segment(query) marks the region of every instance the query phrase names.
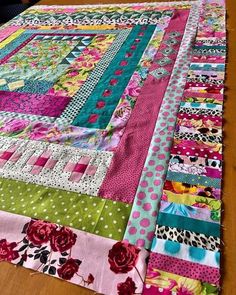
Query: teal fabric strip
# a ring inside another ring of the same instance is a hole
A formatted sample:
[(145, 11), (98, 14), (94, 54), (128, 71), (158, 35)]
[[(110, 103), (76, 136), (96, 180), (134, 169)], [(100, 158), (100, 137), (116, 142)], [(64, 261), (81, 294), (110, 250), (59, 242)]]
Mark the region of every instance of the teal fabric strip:
[(174, 172), (168, 171), (167, 176), (167, 180), (179, 182), (188, 183), (186, 184), (200, 185), (212, 187), (217, 188), (221, 188), (221, 179), (215, 178), (211, 178), (203, 176), (187, 174), (182, 173), (178, 172)]
[(181, 102), (180, 107), (189, 108), (189, 107), (193, 108), (202, 109), (216, 109), (222, 111), (222, 106), (220, 105), (215, 104), (211, 103), (207, 103), (191, 102), (192, 103), (186, 102)]
[(212, 223), (205, 221), (198, 220), (182, 216), (171, 214), (160, 212), (159, 211), (157, 222), (157, 224), (165, 226), (176, 227), (174, 228), (189, 230), (195, 232), (204, 234), (208, 236), (220, 237), (220, 225), (215, 223)]
[(202, 49), (200, 50), (205, 49), (226, 49), (226, 46), (219, 45), (213, 46), (215, 45), (211, 46), (213, 45), (205, 46), (207, 45), (203, 46), (194, 46), (193, 50), (194, 49)]
[[(149, 25), (145, 31), (145, 35), (141, 38), (138, 37), (138, 34), (141, 30), (142, 26), (138, 25), (132, 29), (129, 37), (126, 42), (122, 45), (121, 49), (112, 61), (102, 77), (100, 81), (99, 85), (97, 85), (85, 104), (80, 113), (75, 119), (72, 124), (73, 125), (84, 127), (104, 129), (108, 124), (116, 106), (120, 99), (122, 94), (130, 79), (138, 63), (141, 58), (144, 51), (155, 29), (155, 25)], [(101, 109), (96, 108), (98, 101), (104, 101), (106, 106)], [(110, 85), (109, 82), (112, 78), (118, 80), (117, 85), (113, 86)], [(92, 122), (89, 119), (91, 115), (97, 116), (97, 120)], [(118, 63), (121, 61), (127, 62), (127, 65), (123, 66)], [(116, 71), (123, 71), (119, 76), (115, 74)], [(127, 52), (131, 52), (132, 56), (130, 57), (125, 55)], [(104, 91), (111, 93), (104, 96)], [(138, 38), (141, 42), (135, 42)], [(132, 46), (136, 46), (136, 49), (132, 49)], [(102, 84), (105, 87), (101, 87)]]
[[(51, 82), (43, 80), (24, 80), (24, 86), (14, 90), (14, 92), (22, 92), (40, 94), (44, 94), (53, 86), (54, 82)], [(6, 89), (1, 89), (4, 87), (0, 87), (0, 90), (4, 90), (9, 91), (9, 88), (5, 85), (4, 85)], [(11, 81), (9, 79), (8, 83), (11, 82), (15, 82), (14, 81), (12, 78)]]
[(223, 64), (198, 64), (195, 63), (191, 64), (190, 69), (190, 70), (209, 71), (217, 71), (224, 72), (225, 70), (225, 65)]

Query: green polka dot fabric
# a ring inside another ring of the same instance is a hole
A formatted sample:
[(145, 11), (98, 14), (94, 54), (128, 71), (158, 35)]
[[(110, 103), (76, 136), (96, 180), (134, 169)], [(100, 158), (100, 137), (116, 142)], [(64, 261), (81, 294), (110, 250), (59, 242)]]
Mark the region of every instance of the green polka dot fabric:
[(123, 203), (104, 199), (93, 196), (78, 194), (72, 192), (47, 188), (44, 186), (29, 184), (19, 181), (1, 179), (0, 195), (1, 197), (0, 209), (6, 211), (18, 214), (51, 221), (60, 224), (69, 226), (106, 237), (121, 240), (123, 236), (129, 214), (130, 214), (131, 206)]

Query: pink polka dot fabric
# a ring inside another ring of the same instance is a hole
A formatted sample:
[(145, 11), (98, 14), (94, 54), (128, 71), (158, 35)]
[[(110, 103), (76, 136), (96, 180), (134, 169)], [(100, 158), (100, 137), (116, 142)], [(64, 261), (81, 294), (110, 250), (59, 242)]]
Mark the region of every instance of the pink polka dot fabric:
[(210, 283), (211, 284), (215, 284), (219, 286), (220, 278), (219, 268), (217, 268), (205, 265), (202, 265), (198, 263), (195, 263), (169, 256), (157, 253), (151, 253), (149, 267), (152, 267), (160, 269), (164, 271), (174, 273), (181, 276), (186, 277), (190, 277), (190, 278)]
[[(168, 85), (158, 117), (150, 145), (147, 157), (145, 162), (133, 205), (132, 211), (124, 237), (124, 239), (138, 246), (149, 248), (151, 244), (154, 233), (158, 208), (158, 203), (161, 197), (163, 184), (164, 182), (169, 159), (169, 152), (171, 147), (177, 113), (184, 90), (185, 82), (191, 59), (191, 42), (196, 32), (197, 16), (192, 14), (189, 19), (174, 68)], [(178, 21), (178, 17), (177, 16), (175, 26), (175, 32), (181, 34), (185, 28), (178, 27), (181, 25)], [(130, 234), (130, 226), (133, 229)], [(143, 229), (142, 232), (138, 229)]]

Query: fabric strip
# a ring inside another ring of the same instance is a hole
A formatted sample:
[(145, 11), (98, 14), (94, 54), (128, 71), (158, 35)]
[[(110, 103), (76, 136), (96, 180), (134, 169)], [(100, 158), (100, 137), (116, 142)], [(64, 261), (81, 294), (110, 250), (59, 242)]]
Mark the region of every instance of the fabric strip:
[[(163, 101), (152, 138), (148, 153), (136, 193), (131, 215), (124, 238), (134, 244), (143, 246), (149, 248), (151, 244), (152, 237), (154, 233), (156, 220), (158, 203), (162, 193), (162, 188), (167, 166), (169, 154), (176, 118), (176, 108), (177, 110), (181, 99), (181, 95), (188, 69), (188, 65), (190, 61), (190, 56), (188, 53), (191, 47), (191, 43), (194, 37), (196, 30), (196, 26), (198, 18), (198, 6), (193, 4), (189, 17), (184, 35), (177, 58)], [(176, 85), (176, 74), (179, 78), (178, 88)], [(178, 22), (178, 18), (174, 21)]]
[(220, 254), (219, 252), (215, 252), (196, 247), (190, 246), (167, 240), (159, 239), (154, 239), (152, 245), (151, 251), (156, 253), (165, 255), (185, 260), (185, 261), (194, 262), (198, 263), (202, 265), (207, 265), (211, 267), (219, 268)]
[(155, 234), (157, 238), (173, 241), (186, 244), (187, 245), (201, 248), (213, 251), (219, 251), (220, 249), (220, 238), (211, 236), (207, 236), (203, 234), (196, 233), (191, 231), (180, 229), (172, 227), (166, 226), (157, 225)]
[(179, 293), (184, 293), (189, 292), (193, 294), (215, 294), (215, 295), (219, 293), (219, 289), (216, 285), (189, 278), (168, 272), (165, 272), (159, 269), (154, 268), (150, 267), (147, 272), (146, 281), (145, 279), (146, 284), (143, 291), (143, 295), (160, 295), (164, 293), (168, 294)]
[(174, 181), (187, 183), (192, 184), (196, 184), (206, 186), (211, 186), (217, 188), (221, 188), (221, 179), (213, 178), (209, 178), (209, 177), (187, 174), (168, 171), (167, 175), (167, 179), (170, 180)]
[[(149, 74), (142, 89), (130, 118), (118, 147), (115, 153), (110, 167), (99, 191), (99, 194), (105, 198), (110, 198), (131, 203), (133, 201), (140, 176), (145, 160), (153, 131), (164, 94), (164, 92), (169, 80), (154, 80), (153, 76)], [(178, 17), (182, 17), (184, 22), (186, 22), (188, 15), (188, 11), (176, 11), (173, 17), (173, 23), (171, 26), (171, 20), (168, 30), (174, 27), (180, 31), (184, 29), (183, 23), (178, 21)], [(153, 85), (154, 81), (158, 84), (159, 90), (158, 94), (150, 92), (150, 85)], [(148, 130), (146, 127), (147, 121), (149, 125)], [(151, 67), (150, 72), (153, 71)]]
[(79, 193), (83, 193), (96, 196), (101, 183), (105, 175), (113, 155), (113, 153), (107, 152), (92, 151), (84, 149), (80, 149), (72, 147), (41, 142), (9, 138), (5, 137), (0, 137), (0, 176), (7, 178), (33, 183), (56, 188), (65, 189), (69, 191), (73, 191)]
[(180, 259), (177, 258), (164, 255), (155, 253), (151, 253), (149, 262), (151, 267), (157, 268), (161, 270), (179, 275), (187, 277), (205, 282), (207, 282), (211, 284), (216, 284), (218, 287), (219, 285), (220, 276), (219, 269), (205, 265), (201, 265), (197, 263), (190, 262)]
[[(0, 230), (1, 234), (0, 247), (4, 246), (9, 247), (11, 255), (6, 256), (6, 261), (48, 274), (71, 282), (78, 285), (85, 286), (99, 293), (108, 294), (116, 294), (118, 284), (124, 281), (129, 277), (134, 281), (137, 291), (141, 292), (143, 287), (143, 281), (146, 270), (145, 259), (149, 253), (143, 249), (141, 250), (131, 245), (104, 238), (71, 228), (63, 227), (56, 224), (46, 222), (42, 220), (36, 220), (21, 216), (0, 211)], [(127, 274), (121, 269), (116, 268), (113, 261), (113, 253), (125, 253), (134, 259), (132, 266), (129, 266), (129, 273)], [(59, 241), (63, 239), (64, 244)]]
[(184, 229), (201, 233), (208, 235), (212, 235), (218, 237), (220, 237), (220, 225), (218, 224), (208, 222), (199, 220), (177, 215), (164, 213), (163, 212), (159, 212), (158, 217), (158, 224), (177, 228)]
[(61, 190), (50, 188), (44, 186), (27, 183), (20, 181), (5, 179), (0, 179), (0, 210), (31, 217), (33, 218), (37, 218), (67, 226), (105, 237), (118, 240), (122, 240), (131, 209), (131, 205), (125, 204), (121, 202), (114, 202), (110, 200), (106, 200), (99, 197), (92, 196)]

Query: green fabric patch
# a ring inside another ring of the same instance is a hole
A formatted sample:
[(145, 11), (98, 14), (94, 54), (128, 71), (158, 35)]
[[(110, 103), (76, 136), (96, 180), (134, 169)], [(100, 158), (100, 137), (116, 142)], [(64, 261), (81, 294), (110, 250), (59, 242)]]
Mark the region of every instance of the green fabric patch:
[(0, 210), (6, 211), (35, 218), (41, 219), (82, 230), (105, 237), (118, 240), (122, 240), (131, 210), (131, 205), (110, 200), (106, 200), (99, 197), (90, 196), (62, 190), (44, 187), (44, 186), (27, 183), (21, 181), (11, 180), (0, 178)]

